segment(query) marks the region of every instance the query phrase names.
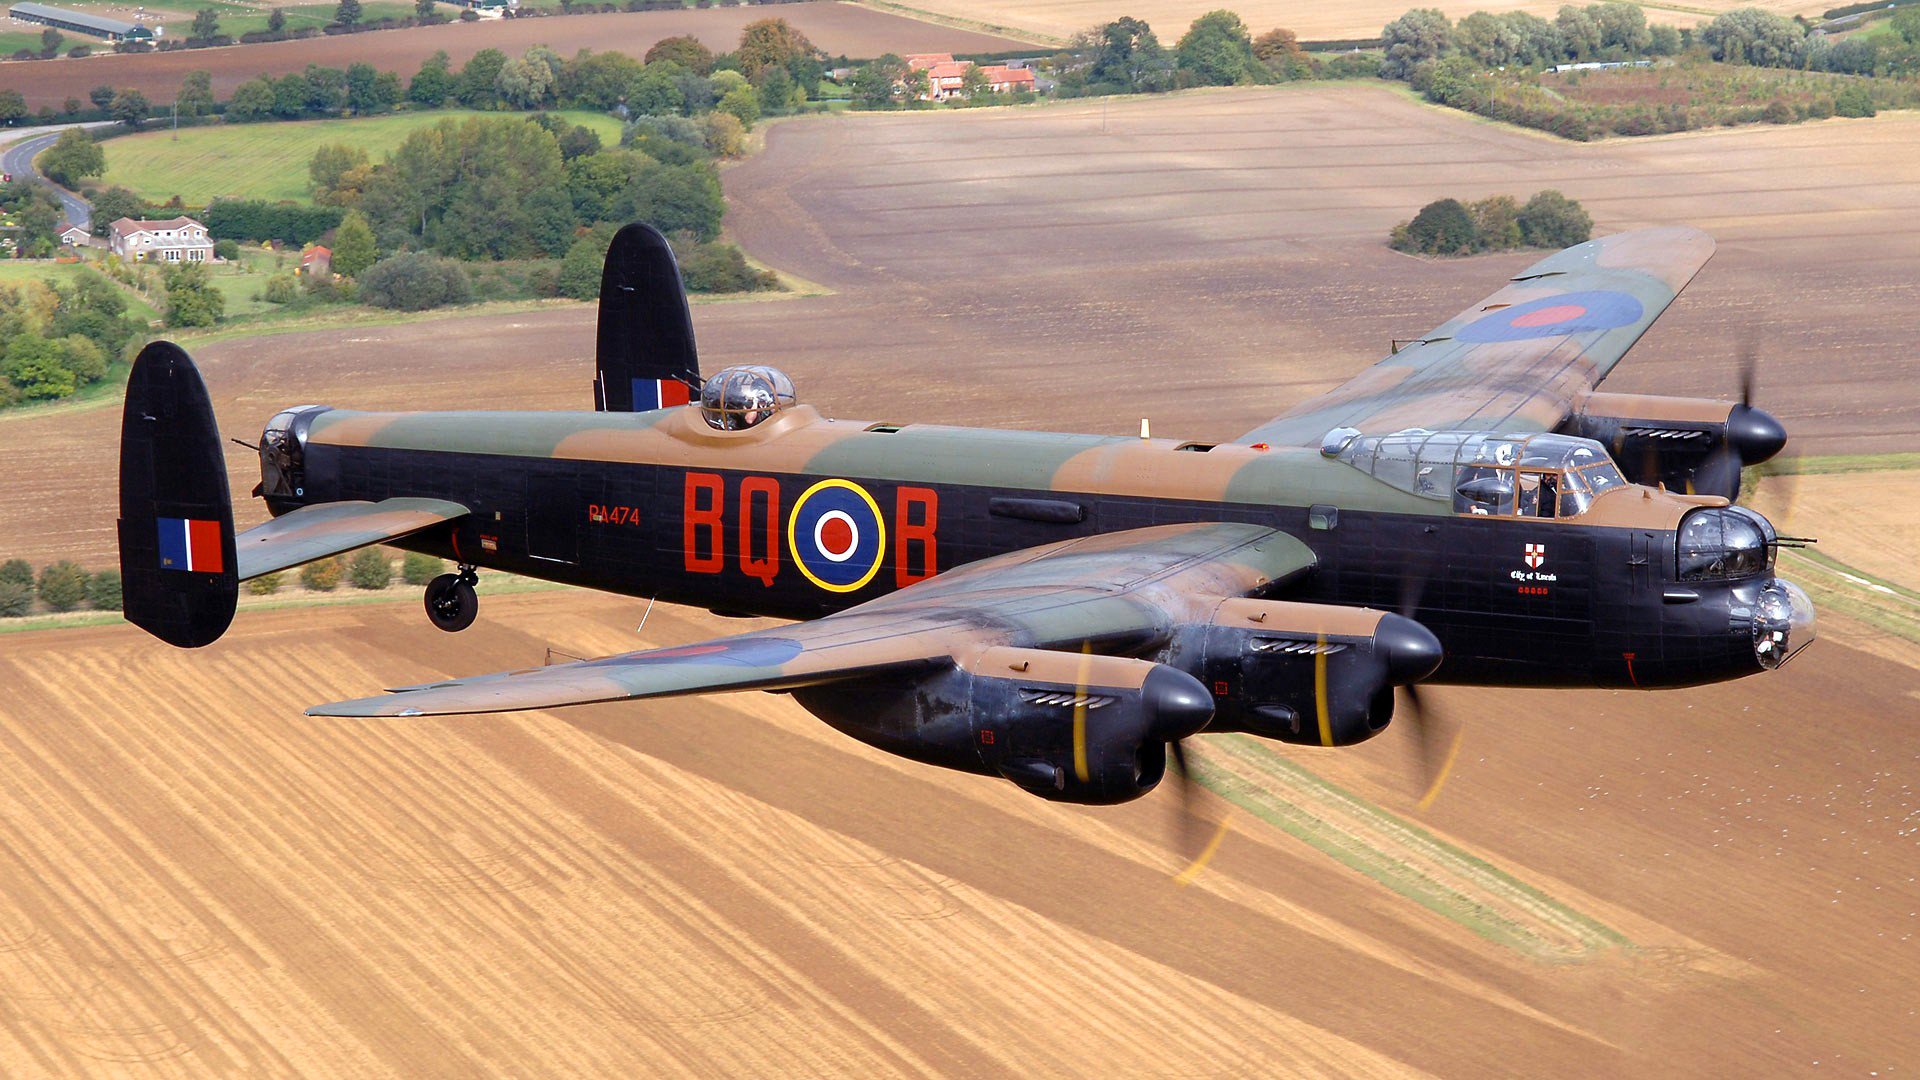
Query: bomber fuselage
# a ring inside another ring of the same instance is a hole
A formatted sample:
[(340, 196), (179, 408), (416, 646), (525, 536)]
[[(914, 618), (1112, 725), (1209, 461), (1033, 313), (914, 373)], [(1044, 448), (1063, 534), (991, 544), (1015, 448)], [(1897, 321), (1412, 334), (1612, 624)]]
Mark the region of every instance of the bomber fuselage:
[(1755, 645), (1768, 590), (1791, 589), (1773, 578), (1770, 530), (1762, 559), (1706, 561), (1677, 547), (1688, 515), (1717, 512), (1765, 522), (1716, 498), (1692, 498), (1630, 484), (1602, 495), (1575, 517), (1456, 512), (1453, 505), (1398, 489), (1332, 456), (1305, 449), (833, 420), (799, 405), (748, 431), (714, 431), (693, 407), (640, 413), (366, 413), (314, 408), (286, 417), (291, 459), (269, 464), (261, 490), (276, 515), (313, 503), (412, 496), (451, 500), (473, 511), (464, 519), (396, 542), (469, 565), (743, 615), (807, 618), (843, 609), (976, 559), (1073, 537), (1186, 521), (1251, 522), (1283, 530), (1309, 545), (1319, 563), (1288, 591), (1291, 599), (1403, 611), (1432, 629), (1447, 651), (1436, 681), (1545, 686), (1681, 686), (1732, 678), (1778, 664)]

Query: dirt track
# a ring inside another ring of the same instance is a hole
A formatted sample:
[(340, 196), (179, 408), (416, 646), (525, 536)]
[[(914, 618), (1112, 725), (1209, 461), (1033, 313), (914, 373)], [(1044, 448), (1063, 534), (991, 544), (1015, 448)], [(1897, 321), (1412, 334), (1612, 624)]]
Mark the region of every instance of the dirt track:
[[(1346, 1075), (1892, 1074), (1920, 1059), (1915, 1014), (1920, 669), (1853, 649), (1845, 626), (1779, 676), (1669, 695), (1435, 691), (1434, 706), (1467, 726), (1459, 765), (1430, 815), (1412, 815), (1411, 742), (1397, 731), (1352, 752), (1285, 756), (1399, 816), (1385, 819), (1215, 745), (1207, 759), (1324, 805), (1360, 847), (1340, 859), (1241, 809), (1211, 864), (1183, 890), (1168, 797), (1101, 812), (1056, 808), (1001, 785), (890, 760), (830, 732), (781, 699), (753, 695), (518, 718), (352, 724), (300, 718), (299, 706), (405, 681), (635, 647), (639, 604), (567, 592), (488, 600), (480, 626), (458, 638), (431, 632), (411, 604), (251, 613), (206, 653), (174, 654), (121, 627), (0, 638), (0, 957), (0, 1074), (94, 1071), (451, 1075), (488, 1071), (747, 1074)], [(1911, 232), (1891, 208), (1915, 203), (1914, 118), (1581, 147), (1520, 136), (1360, 87), (1171, 98), (1100, 106), (787, 124), (727, 180), (736, 234), (761, 258), (841, 290), (831, 298), (695, 308), (707, 363), (759, 358), (787, 366), (805, 396), (842, 415), (1126, 431), (1150, 414), (1157, 434), (1229, 437), (1488, 292), (1525, 257), (1426, 264), (1375, 247), (1386, 226), (1429, 197), (1558, 185), (1589, 202), (1604, 229), (1691, 219), (1722, 238), (1721, 254), (1614, 380), (1623, 387), (1697, 394), (1724, 386), (1719, 348), (1739, 321), (1773, 334), (1762, 393), (1815, 448), (1895, 448), (1915, 430), (1899, 320), (1866, 318), (1916, 276)], [(303, 399), (418, 408), (463, 402), (575, 408), (585, 397), (590, 320), (566, 310), (226, 343), (200, 349), (224, 427), (247, 438), (276, 406)], [(0, 553), (105, 557), (114, 410), (0, 422)], [(1484, 911), (1418, 903), (1376, 880), (1404, 856), (1426, 878), (1539, 936), (1538, 949), (1474, 928)], [(740, 624), (656, 610), (646, 640), (690, 641)]]
[(789, 5), (496, 20), (215, 49), (26, 63), (0, 63), (0, 87), (20, 90), (30, 108), (61, 105), (69, 96), (85, 100), (89, 89), (102, 84), (139, 89), (158, 102), (172, 101), (187, 71), (210, 70), (215, 94), (224, 99), (235, 86), (264, 72), (275, 76), (304, 69), (308, 64), (342, 67), (361, 60), (408, 77), (436, 50), (446, 50), (456, 67), (482, 48), (497, 48), (514, 57), (533, 45), (548, 45), (567, 57), (584, 48), (640, 56), (659, 39), (691, 33), (717, 52), (736, 48), (742, 26), (761, 18), (783, 17), (829, 54), (865, 59), (889, 51), (990, 52), (1021, 48), (1020, 41), (936, 25), (847, 3), (819, 2)]

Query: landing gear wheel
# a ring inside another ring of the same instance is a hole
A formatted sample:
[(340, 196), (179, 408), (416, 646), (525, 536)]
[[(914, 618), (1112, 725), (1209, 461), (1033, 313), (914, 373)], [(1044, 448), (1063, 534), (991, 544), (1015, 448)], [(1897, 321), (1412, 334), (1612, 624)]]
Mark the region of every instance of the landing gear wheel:
[(458, 632), (472, 625), (477, 616), (478, 602), (472, 579), (475, 575), (463, 569), (461, 574), (444, 574), (437, 577), (425, 587), (425, 609), (429, 619), (439, 629), (449, 632)]

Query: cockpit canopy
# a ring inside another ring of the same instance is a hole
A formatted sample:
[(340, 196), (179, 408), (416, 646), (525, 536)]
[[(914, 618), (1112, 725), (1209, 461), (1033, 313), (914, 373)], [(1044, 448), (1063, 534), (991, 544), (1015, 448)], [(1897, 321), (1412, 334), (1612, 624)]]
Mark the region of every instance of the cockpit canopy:
[(700, 404), (703, 415), (710, 427), (724, 431), (745, 430), (764, 422), (781, 410), (792, 407), (797, 401), (793, 383), (784, 373), (772, 367), (760, 365), (743, 365), (725, 368), (706, 380), (701, 391)]
[(1601, 444), (1589, 439), (1553, 433), (1496, 434), (1487, 432), (1410, 429), (1385, 435), (1364, 436), (1349, 427), (1331, 431), (1321, 449), (1324, 455), (1337, 458), (1402, 491), (1440, 501), (1451, 501), (1455, 513), (1568, 519), (1585, 512), (1597, 496), (1628, 484)]

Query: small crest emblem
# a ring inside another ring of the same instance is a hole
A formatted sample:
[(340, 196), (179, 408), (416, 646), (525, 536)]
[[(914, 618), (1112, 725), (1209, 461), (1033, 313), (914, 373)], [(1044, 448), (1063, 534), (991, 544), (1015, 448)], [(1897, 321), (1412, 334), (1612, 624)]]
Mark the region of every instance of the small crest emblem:
[(1543, 565), (1545, 560), (1545, 544), (1527, 543), (1524, 546), (1524, 559), (1527, 566), (1533, 569), (1537, 569)]

